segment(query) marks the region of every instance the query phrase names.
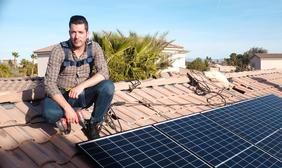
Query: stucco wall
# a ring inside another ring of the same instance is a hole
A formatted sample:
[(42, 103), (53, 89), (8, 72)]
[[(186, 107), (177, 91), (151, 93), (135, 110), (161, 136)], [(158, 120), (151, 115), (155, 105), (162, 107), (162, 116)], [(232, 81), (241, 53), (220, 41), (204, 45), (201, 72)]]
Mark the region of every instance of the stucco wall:
[(49, 56), (49, 54), (44, 54), (46, 55), (38, 55), (37, 62), (38, 60), (38, 76), (40, 77), (44, 77), (46, 72), (48, 62)]
[(282, 59), (278, 58), (261, 58), (261, 69), (282, 69)]
[(251, 68), (252, 66), (254, 69), (259, 70), (261, 69), (261, 65), (260, 58), (256, 56), (252, 57), (252, 59), (250, 61)]
[(172, 58), (174, 61), (172, 65), (173, 67), (180, 68), (185, 68), (186, 67), (185, 64), (185, 56), (187, 55), (183, 54), (176, 54), (172, 56)]

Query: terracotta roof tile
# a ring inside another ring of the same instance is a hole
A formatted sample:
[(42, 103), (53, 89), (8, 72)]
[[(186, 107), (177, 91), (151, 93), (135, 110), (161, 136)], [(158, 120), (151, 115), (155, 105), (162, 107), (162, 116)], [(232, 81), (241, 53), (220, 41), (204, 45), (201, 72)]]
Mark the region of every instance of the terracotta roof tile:
[(10, 150), (6, 151), (0, 148), (0, 159), (1, 167), (7, 167), (12, 168), (10, 167), (17, 168), (28, 167), (33, 168), (37, 168), (38, 166), (35, 162), (26, 155), (22, 150), (18, 148), (14, 150)]
[(11, 150), (16, 149), (19, 145), (17, 141), (10, 135), (9, 135), (7, 131), (10, 131), (5, 128), (4, 128), (0, 130), (0, 145), (1, 149), (7, 150)]
[(43, 78), (39, 77), (33, 77), (35, 78), (28, 77), (22, 78), (18, 77), (20, 78), (0, 78), (0, 87), (1, 85), (0, 91), (21, 91), (34, 88), (43, 84)]
[[(27, 133), (29, 132), (27, 132), (22, 128), (24, 127), (19, 126), (15, 126), (13, 127), (9, 127), (5, 128), (5, 130), (9, 136), (13, 137), (13, 138), (17, 143), (17, 144), (21, 145), (20, 144), (25, 142), (28, 141), (33, 141), (33, 140), (32, 136)], [(16, 122), (9, 122), (6, 124), (11, 125), (16, 124)]]
[(77, 167), (78, 168), (88, 168), (93, 167), (92, 165), (94, 164), (90, 162), (88, 158), (87, 158), (83, 155), (77, 155), (75, 156), (71, 159), (71, 163)]
[[(62, 166), (57, 164), (56, 162), (51, 162), (49, 163), (48, 163), (44, 165), (40, 166), (43, 168), (62, 168)], [(65, 163), (65, 165), (66, 165), (66, 164)], [(72, 164), (72, 166), (73, 166), (73, 165)]]
[(13, 109), (7, 109), (5, 110), (5, 114), (9, 117), (10, 121), (16, 121), (18, 123), (25, 123), (26, 121), (25, 117), (27, 116), (23, 113), (23, 112), (16, 108), (11, 108)]
[(48, 139), (49, 141), (52, 135), (48, 134), (47, 131), (44, 130), (42, 124), (34, 124), (31, 126), (22, 127), (23, 131), (30, 136), (35, 143), (44, 143), (48, 141)]
[(53, 144), (49, 142), (41, 144), (39, 144), (31, 142), (27, 142), (27, 143), (22, 144), (19, 148), (28, 156), (40, 167), (41, 167), (47, 164), (54, 163), (61, 165), (66, 164), (69, 162), (69, 159), (65, 153), (56, 146)]
[[(67, 135), (62, 135), (51, 125), (39, 122), (45, 121), (41, 118), (42, 105), (41, 101), (45, 94), (44, 89), (42, 89), (43, 80), (40, 78), (0, 78), (0, 85), (0, 167), (91, 167), (91, 162), (83, 155), (79, 153), (75, 145), (76, 143), (87, 140), (79, 125), (73, 125), (71, 134)], [(172, 77), (142, 81), (140, 85), (130, 93), (128, 89), (131, 83), (127, 82), (119, 82), (115, 84), (116, 90), (113, 101), (114, 103), (122, 102), (126, 104), (116, 105), (112, 107), (122, 126), (123, 131), (151, 124), (186, 115), (203, 111), (222, 106), (222, 99), (218, 96), (210, 100), (215, 105), (208, 105), (207, 100), (211, 95), (204, 95), (202, 96), (195, 94), (193, 86), (189, 85), (189, 80), (184, 72), (183, 75), (173, 75)], [(252, 72), (247, 72), (227, 74), (228, 78), (232, 80), (232, 85), (241, 90), (245, 91), (245, 95), (231, 88), (223, 90), (221, 94), (225, 99), (228, 104), (271, 93), (282, 96), (282, 71), (256, 71)], [(214, 83), (203, 77), (200, 72), (193, 74), (200, 80), (205, 82), (213, 92), (217, 92), (222, 90)], [(105, 123), (100, 135), (105, 136), (115, 133), (115, 130)], [(24, 124), (29, 121), (38, 123), (31, 124), (24, 126), (11, 126), (15, 124)], [(85, 112), (85, 116), (89, 117), (91, 112), (91, 108)], [(118, 130), (120, 129), (117, 120), (113, 120)]]

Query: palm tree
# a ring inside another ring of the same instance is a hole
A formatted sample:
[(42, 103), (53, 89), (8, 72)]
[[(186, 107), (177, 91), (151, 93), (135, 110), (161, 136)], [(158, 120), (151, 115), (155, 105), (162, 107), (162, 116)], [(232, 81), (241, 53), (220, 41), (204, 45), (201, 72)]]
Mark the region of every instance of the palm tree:
[(11, 70), (9, 66), (4, 64), (0, 64), (0, 77), (11, 77), (12, 75), (12, 74)]
[(166, 61), (168, 60), (163, 58), (167, 56), (161, 52), (170, 42), (166, 42), (165, 38), (166, 34), (159, 36), (156, 34), (152, 36), (150, 35), (142, 36), (142, 37), (133, 32), (129, 33), (128, 38), (124, 35), (118, 30), (114, 33), (111, 32), (93, 33), (93, 40), (99, 43), (103, 50), (108, 63), (111, 77), (114, 81), (127, 80), (146, 79), (150, 77), (156, 76), (161, 66), (163, 69), (163, 65), (170, 66), (162, 61)]
[(19, 57), (19, 53), (17, 52), (12, 52), (12, 56), (14, 57), (14, 66), (16, 69), (17, 60), (15, 60)]
[(37, 59), (37, 54), (33, 53), (31, 56), (32, 62), (32, 70), (31, 75), (32, 77), (34, 73), (35, 59)]

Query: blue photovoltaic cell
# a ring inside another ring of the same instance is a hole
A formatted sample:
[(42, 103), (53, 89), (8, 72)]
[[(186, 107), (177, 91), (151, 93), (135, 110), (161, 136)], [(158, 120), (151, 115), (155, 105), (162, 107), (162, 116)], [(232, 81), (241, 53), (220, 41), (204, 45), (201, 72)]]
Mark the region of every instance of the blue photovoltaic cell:
[(212, 165), (215, 166), (235, 155), (241, 151), (251, 146), (251, 145), (239, 137), (215, 123), (209, 119), (201, 115), (194, 115), (196, 116), (187, 117), (180, 119), (160, 124), (155, 125), (155, 127), (162, 131), (177, 142), (194, 153), (198, 156), (202, 158)]
[(250, 148), (244, 151), (238, 155), (223, 163), (218, 167), (220, 168), (281, 168), (282, 166), (282, 162), (274, 158), (268, 154), (264, 152), (253, 146), (253, 147)]
[(282, 161), (282, 130), (280, 130), (276, 132), (262, 141), (255, 145), (267, 152), (273, 156), (277, 158), (281, 161)]
[(282, 112), (281, 109), (282, 111), (282, 100), (281, 98), (274, 95), (268, 95), (266, 96), (265, 96), (258, 98), (259, 101), (263, 103), (263, 105), (269, 106), (271, 108), (277, 109)]
[(98, 139), (97, 140), (79, 144), (80, 148), (81, 148), (97, 163), (102, 167), (130, 167), (134, 168), (143, 167), (149, 167), (153, 168), (164, 167), (169, 167), (173, 168), (180, 167), (210, 167), (203, 162), (183, 148), (168, 138), (153, 127), (146, 127), (146, 128), (124, 133), (110, 137), (106, 138)]
[(281, 111), (271, 108), (263, 103), (261, 102), (262, 98), (257, 99), (237, 104), (223, 108), (217, 109), (213, 111), (202, 114), (231, 131), (242, 137), (248, 141), (252, 143), (258, 142), (269, 135), (273, 132), (280, 128), (282, 123), (282, 115)]
[(222, 168), (227, 167), (235, 168), (252, 167), (252, 168), (265, 167), (282, 168), (282, 99), (273, 95), (268, 95), (262, 97), (217, 109), (197, 115), (189, 116), (123, 133), (78, 144), (81, 149), (95, 161), (97, 167), (130, 167), (134, 168), (143, 167), (173, 167), (218, 167)]

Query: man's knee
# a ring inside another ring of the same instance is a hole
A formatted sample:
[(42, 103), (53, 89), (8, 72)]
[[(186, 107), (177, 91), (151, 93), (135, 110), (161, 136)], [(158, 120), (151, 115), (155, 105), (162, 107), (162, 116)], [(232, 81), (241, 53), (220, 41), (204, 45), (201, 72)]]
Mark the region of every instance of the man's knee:
[(59, 119), (63, 117), (63, 115), (64, 115), (62, 110), (59, 106), (59, 105), (54, 102), (51, 98), (45, 98), (43, 108), (42, 116), (46, 119), (48, 123), (54, 123), (59, 120)]
[(106, 95), (112, 96), (114, 93), (115, 87), (112, 81), (110, 80), (105, 80), (103, 81), (102, 81), (98, 89), (98, 93), (99, 92), (103, 94), (108, 94)]

